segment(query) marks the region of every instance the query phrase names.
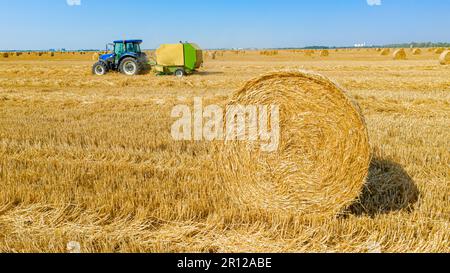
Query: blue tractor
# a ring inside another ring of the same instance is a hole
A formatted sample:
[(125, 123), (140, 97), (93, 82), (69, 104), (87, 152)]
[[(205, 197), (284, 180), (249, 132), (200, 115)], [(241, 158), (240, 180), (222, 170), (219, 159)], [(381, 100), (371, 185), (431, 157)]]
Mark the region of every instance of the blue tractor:
[(119, 40), (106, 46), (108, 53), (99, 56), (98, 62), (93, 65), (92, 72), (96, 75), (104, 75), (110, 71), (117, 71), (130, 76), (137, 75), (145, 71), (148, 67), (148, 59), (146, 54), (142, 52), (140, 46), (143, 41), (141, 40)]

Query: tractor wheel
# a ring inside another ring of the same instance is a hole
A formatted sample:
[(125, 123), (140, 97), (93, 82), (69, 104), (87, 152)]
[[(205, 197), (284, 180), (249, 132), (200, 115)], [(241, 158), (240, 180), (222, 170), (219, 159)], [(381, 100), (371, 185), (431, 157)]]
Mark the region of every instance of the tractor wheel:
[(174, 74), (176, 77), (180, 78), (184, 77), (186, 73), (185, 73), (184, 69), (177, 69)]
[(121, 63), (119, 67), (120, 72), (126, 75), (131, 76), (132, 76), (140, 74), (143, 69), (142, 66), (143, 65), (136, 60), (137, 59), (131, 58), (125, 58)]
[(107, 67), (104, 63), (100, 62), (98, 62), (94, 64), (92, 69), (92, 73), (95, 75), (101, 76), (106, 74), (108, 72), (108, 68)]

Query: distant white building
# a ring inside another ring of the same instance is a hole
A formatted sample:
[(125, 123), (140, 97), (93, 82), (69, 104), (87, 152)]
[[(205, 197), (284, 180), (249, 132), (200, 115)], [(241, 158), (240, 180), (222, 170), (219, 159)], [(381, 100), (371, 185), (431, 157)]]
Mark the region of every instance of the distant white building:
[(357, 48), (361, 48), (366, 47), (366, 43), (365, 42), (360, 44), (355, 44), (354, 47)]

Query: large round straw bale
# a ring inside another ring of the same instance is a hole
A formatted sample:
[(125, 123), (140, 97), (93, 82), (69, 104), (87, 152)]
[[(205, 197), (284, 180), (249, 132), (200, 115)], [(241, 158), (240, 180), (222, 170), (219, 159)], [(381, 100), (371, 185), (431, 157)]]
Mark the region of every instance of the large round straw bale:
[(320, 52), (320, 56), (325, 57), (329, 56), (329, 51), (327, 50), (321, 50)]
[[(249, 81), (241, 89), (234, 93), (228, 105), (250, 105), (267, 106), (274, 105), (279, 107), (279, 121), (280, 135), (278, 149), (272, 152), (263, 152), (260, 145), (265, 141), (227, 141), (220, 146), (218, 170), (222, 173), (221, 178), (225, 188), (230, 194), (232, 201), (242, 207), (275, 211), (289, 211), (301, 214), (335, 215), (354, 202), (361, 192), (367, 176), (371, 157), (366, 124), (359, 107), (347, 94), (343, 89), (328, 79), (320, 75), (301, 71), (271, 73)], [(271, 114), (269, 124), (277, 124)], [(260, 131), (258, 140), (262, 137)]]
[(3, 58), (8, 58), (9, 57), (9, 53), (5, 52), (1, 54)]
[(400, 49), (396, 50), (393, 54), (393, 59), (396, 60), (405, 60), (407, 56), (406, 53), (407, 52), (403, 49)]
[(390, 51), (390, 49), (386, 48), (382, 50), (381, 51), (381, 55), (384, 56), (385, 56), (389, 55)]
[(447, 50), (443, 52), (440, 56), (440, 64), (445, 65), (450, 65), (450, 50)]

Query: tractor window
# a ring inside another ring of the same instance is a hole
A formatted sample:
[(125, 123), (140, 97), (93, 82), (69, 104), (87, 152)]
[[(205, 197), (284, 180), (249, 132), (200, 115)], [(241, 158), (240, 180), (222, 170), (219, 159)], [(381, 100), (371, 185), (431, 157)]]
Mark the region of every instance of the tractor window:
[(124, 48), (124, 44), (122, 43), (116, 43), (115, 46), (115, 54), (120, 56), (121, 55), (125, 52)]
[(140, 45), (136, 43), (128, 43), (126, 45), (127, 49), (127, 53), (128, 52), (140, 53), (141, 52), (140, 47)]

